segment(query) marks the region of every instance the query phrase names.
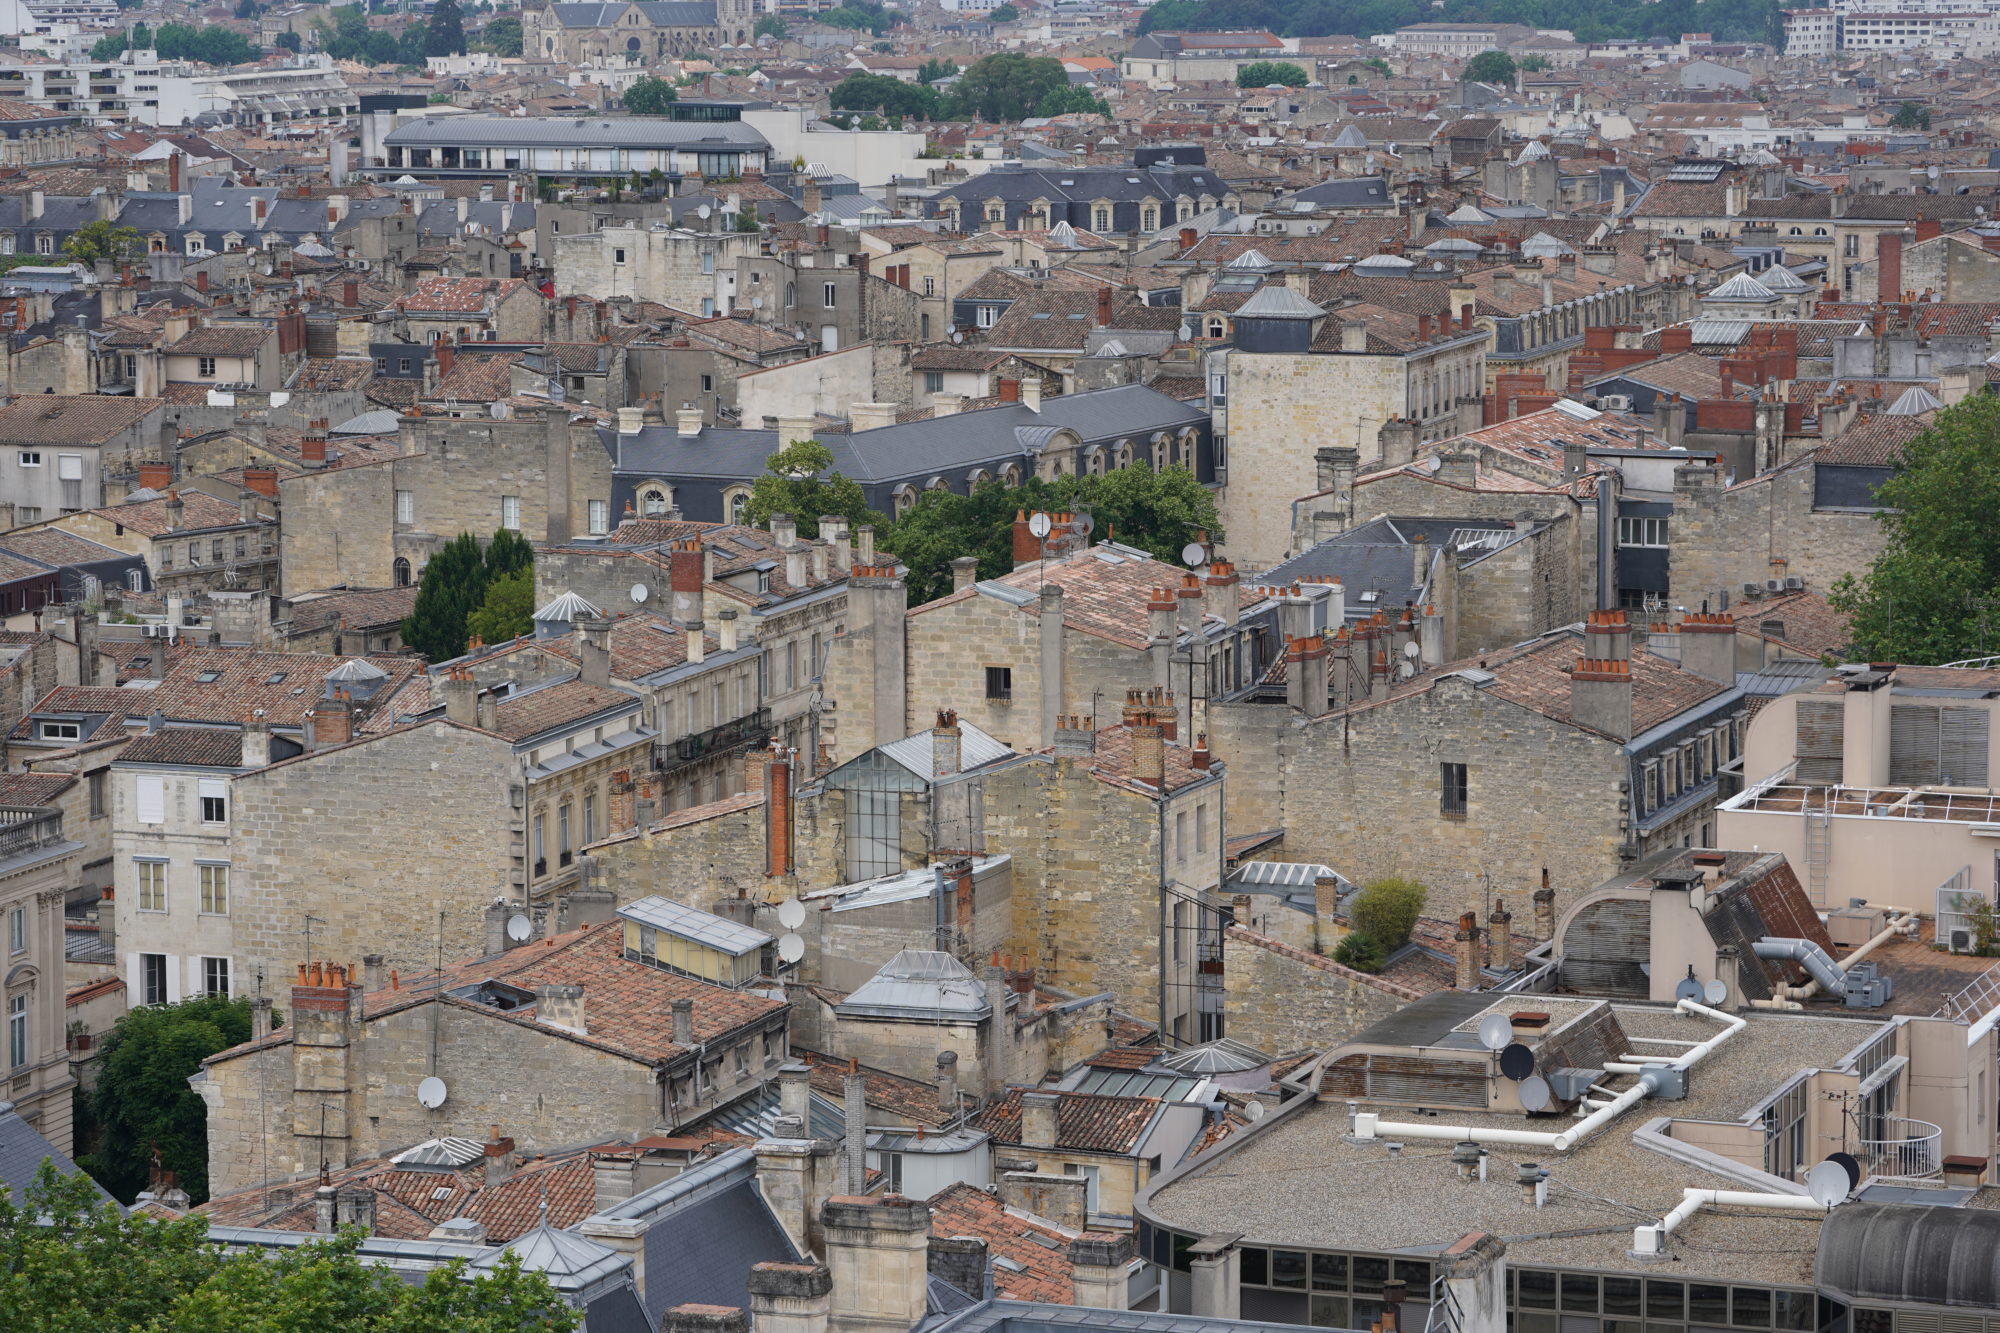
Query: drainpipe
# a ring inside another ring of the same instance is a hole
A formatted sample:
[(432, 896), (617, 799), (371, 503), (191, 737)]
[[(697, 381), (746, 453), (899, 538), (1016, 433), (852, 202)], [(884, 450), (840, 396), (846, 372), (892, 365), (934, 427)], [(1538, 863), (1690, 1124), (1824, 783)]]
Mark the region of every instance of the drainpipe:
[(1676, 1012), (1706, 1016), (1726, 1025), (1724, 1030), (1680, 1055), (1643, 1064), (1606, 1062), (1606, 1072), (1637, 1074), (1641, 1081), (1601, 1106), (1571, 1128), (1556, 1133), (1476, 1127), (1435, 1123), (1382, 1121), (1373, 1112), (1356, 1114), (1353, 1134), (1360, 1140), (1388, 1137), (1398, 1139), (1425, 1139), (1544, 1148), (1566, 1153), (1612, 1121), (1637, 1102), (1651, 1096), (1667, 1082), (1667, 1070), (1686, 1070), (1748, 1025), (1746, 1020), (1685, 999), (1675, 1005)]
[(1639, 1226), (1634, 1229), (1632, 1253), (1635, 1257), (1654, 1259), (1665, 1257), (1666, 1238), (1704, 1206), (1732, 1205), (1826, 1214), (1830, 1207), (1802, 1194), (1731, 1191), (1689, 1188), (1685, 1190), (1682, 1203), (1667, 1214), (1659, 1224)]

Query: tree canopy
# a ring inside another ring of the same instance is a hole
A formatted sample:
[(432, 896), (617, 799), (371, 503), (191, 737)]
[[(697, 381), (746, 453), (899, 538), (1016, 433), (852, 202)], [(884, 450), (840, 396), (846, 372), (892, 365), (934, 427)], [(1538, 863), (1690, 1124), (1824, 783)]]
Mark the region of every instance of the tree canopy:
[(1722, 41), (1782, 41), (1780, 0), (1662, 0), (1637, 6), (1620, 0), (1445, 0), (1436, 7), (1428, 0), (1159, 0), (1142, 14), (1137, 31), (1269, 30), (1287, 38), (1344, 34), (1367, 37), (1423, 21), (1510, 22), (1571, 30), (1580, 43), (1615, 38), (1675, 37), (1689, 31), (1711, 32)]
[(1929, 110), (1919, 102), (1911, 101), (1902, 101), (1899, 106), (1890, 123), (1893, 128), (1928, 130), (1931, 126), (1931, 115)]
[(986, 17), (991, 22), (998, 24), (1016, 21), (1019, 17), (1018, 10), (1011, 4), (1003, 3), (989, 11)]
[(481, 603), (467, 618), (467, 635), (485, 643), (500, 643), (533, 631), (534, 577), (531, 569), (523, 568), (497, 577), (488, 584)]
[(1461, 74), (1461, 80), (1503, 85), (1511, 84), (1519, 70), (1513, 58), (1503, 51), (1489, 50), (1475, 55), (1467, 64)]
[(1349, 907), (1349, 921), (1355, 933), (1373, 942), (1385, 957), (1407, 942), (1422, 912), (1427, 896), (1427, 889), (1423, 884), (1407, 879), (1390, 877), (1369, 882), (1355, 895)]
[(501, 15), (490, 20), (485, 24), (480, 33), (482, 44), (495, 54), (504, 57), (519, 57), (523, 51), (523, 30), (520, 18), (515, 15)]
[(754, 480), (745, 521), (754, 525), (765, 525), (774, 513), (792, 514), (802, 537), (818, 537), (821, 516), (845, 517), (851, 526), (874, 525), (879, 531), (887, 523), (882, 515), (870, 509), (860, 484), (832, 470), (833, 454), (816, 440), (794, 440), (767, 459), (767, 472)]
[(141, 246), (141, 237), (134, 227), (119, 225), (108, 219), (98, 219), (80, 226), (64, 243), (64, 253), (74, 263), (90, 265), (100, 260), (118, 260), (137, 253)]
[(632, 114), (647, 115), (665, 115), (668, 106), (678, 99), (672, 83), (652, 75), (635, 80), (628, 88), (621, 99), (625, 109)]
[(423, 55), (427, 57), (438, 57), (465, 54), (467, 47), (463, 24), (463, 15), (459, 0), (437, 0), (426, 25), (426, 37)]
[(402, 637), (408, 646), (435, 662), (455, 658), (465, 652), (467, 617), (483, 602), (487, 579), (486, 567), (478, 541), (471, 533), (461, 533), (437, 552), (425, 566), (411, 615), (403, 622)]
[(868, 31), (877, 37), (896, 21), (878, 0), (846, 0), (842, 5), (821, 12), (814, 17), (817, 22), (828, 26)]
[(829, 94), (829, 107), (839, 111), (880, 112), (884, 115), (928, 120), (939, 118), (941, 99), (937, 91), (923, 83), (908, 83), (890, 76), (859, 72), (844, 77)]
[(2000, 505), (2000, 399), (1978, 393), (1939, 413), (1931, 427), (1904, 445), (1901, 459), (1877, 491), (1885, 548), (1864, 575), (1839, 579), (1828, 596), (1833, 607), (1851, 617), (1852, 656), (1864, 660), (1934, 664), (2000, 652), (2000, 634), (1983, 631), (1982, 624), (2000, 621), (2000, 525), (1992, 520)]
[(1277, 84), (1293, 87), (1303, 87), (1308, 81), (1306, 72), (1296, 64), (1280, 61), (1257, 61), (1239, 67), (1237, 78), (1238, 87), (1259, 88)]
[(413, 1286), (391, 1270), (360, 1262), (357, 1230), (272, 1253), (227, 1252), (207, 1242), (208, 1219), (196, 1215), (169, 1222), (124, 1215), (94, 1194), (84, 1177), (61, 1175), (45, 1160), (21, 1200), (0, 1189), (0, 1308), (17, 1316), (8, 1326), (59, 1333), (140, 1328), (161, 1333), (293, 1333), (301, 1329), (336, 1329), (344, 1333), (525, 1333), (573, 1333), (580, 1320), (540, 1273), (523, 1270), (514, 1255), (505, 1255), (496, 1269), (468, 1282), (462, 1260), (443, 1265)]
[(771, 36), (775, 40), (783, 41), (788, 36), (788, 29), (784, 19), (776, 14), (766, 14), (758, 19), (753, 28), (753, 37)]
[(1049, 57), (1031, 57), (1018, 52), (1005, 52), (985, 57), (965, 70), (951, 89), (944, 107), (944, 118), (1014, 122), (1030, 117), (1046, 117), (1072, 113), (1108, 114), (1108, 106), (1086, 88), (1071, 84), (1060, 60)]
[(186, 1083), (207, 1056), (250, 1039), (249, 1002), (222, 995), (206, 995), (174, 1004), (134, 1008), (120, 1017), (100, 1049), (98, 1080), (90, 1096), (92, 1119), (99, 1131), (96, 1148), (78, 1162), (115, 1196), (129, 1203), (148, 1182), (152, 1151), (157, 1147), (161, 1168), (173, 1172), (194, 1204), (208, 1199), (208, 1155), (205, 1105)]

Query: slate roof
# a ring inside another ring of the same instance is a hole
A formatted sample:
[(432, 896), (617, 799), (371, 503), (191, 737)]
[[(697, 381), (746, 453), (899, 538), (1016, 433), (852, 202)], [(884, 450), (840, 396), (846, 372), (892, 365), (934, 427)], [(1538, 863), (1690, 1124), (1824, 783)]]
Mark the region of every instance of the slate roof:
[(1207, 195), (1218, 201), (1231, 192), (1221, 177), (1207, 167), (1179, 167), (1169, 170), (1144, 169), (1128, 166), (999, 167), (939, 191), (933, 198), (978, 203), (997, 198), (1022, 203), (1038, 200), (1091, 202), (1102, 198), (1124, 203), (1149, 198), (1166, 200)]
[[(1128, 1155), (1134, 1152), (1162, 1105), (1158, 1098), (1144, 1097), (1131, 1098), (1067, 1092), (1057, 1092), (1057, 1147), (1063, 1150)], [(1021, 1099), (1024, 1089), (1012, 1087), (979, 1118), (978, 1125), (992, 1136), (994, 1143), (1017, 1147), (1021, 1146)]]
[[(62, 1154), (15, 1111), (10, 1103), (0, 1103), (5, 1109), (0, 1111), (0, 1187), (5, 1187), (12, 1201), (20, 1204), (44, 1160), (53, 1160), (57, 1171), (64, 1176), (84, 1176), (72, 1160)], [(86, 1175), (91, 1189), (101, 1198), (109, 1202), (111, 1196)]]

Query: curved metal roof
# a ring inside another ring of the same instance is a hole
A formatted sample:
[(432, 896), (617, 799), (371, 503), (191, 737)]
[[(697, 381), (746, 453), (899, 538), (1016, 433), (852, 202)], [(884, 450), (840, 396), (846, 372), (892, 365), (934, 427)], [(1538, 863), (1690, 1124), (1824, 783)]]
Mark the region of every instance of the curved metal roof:
[(1960, 1307), (2000, 1308), (2000, 1211), (1854, 1202), (1832, 1209), (1821, 1229), (1814, 1279), (1821, 1287), (1852, 1297)]

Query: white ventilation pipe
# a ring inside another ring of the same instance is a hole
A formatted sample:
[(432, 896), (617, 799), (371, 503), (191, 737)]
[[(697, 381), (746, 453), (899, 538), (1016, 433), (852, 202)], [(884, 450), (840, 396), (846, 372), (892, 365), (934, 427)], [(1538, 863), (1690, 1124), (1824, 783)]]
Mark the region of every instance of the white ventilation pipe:
[(1452, 1125), (1439, 1123), (1383, 1121), (1373, 1112), (1362, 1112), (1354, 1115), (1354, 1138), (1361, 1140), (1380, 1138), (1443, 1140), (1568, 1151), (1618, 1117), (1626, 1109), (1659, 1091), (1667, 1068), (1683, 1070), (1696, 1063), (1747, 1025), (1746, 1020), (1684, 999), (1675, 1005), (1676, 1012), (1702, 1015), (1726, 1024), (1724, 1030), (1679, 1056), (1652, 1061), (1645, 1065), (1607, 1064), (1606, 1071), (1637, 1074), (1641, 1080), (1563, 1132), (1547, 1132)]
[[(1846, 968), (1860, 961), (1876, 948), (1898, 934), (1909, 934), (1918, 921), (1913, 914), (1892, 913), (1884, 929), (1835, 965), (1843, 975)], [(1772, 999), (1750, 1001), (1753, 1008), (1798, 1010), (1803, 1007), (1799, 1002), (1811, 998), (1822, 990), (1822, 984), (1817, 974), (1801, 988), (1779, 984)], [(1760, 941), (1756, 947), (1759, 957), (1767, 957), (1761, 946), (1768, 941)], [(1803, 945), (1811, 942), (1797, 941)]]
[(1689, 1188), (1685, 1190), (1682, 1202), (1665, 1216), (1660, 1224), (1635, 1227), (1633, 1235), (1633, 1254), (1654, 1257), (1665, 1254), (1667, 1238), (1680, 1226), (1705, 1206), (1730, 1205), (1826, 1214), (1830, 1206), (1803, 1194), (1732, 1191)]

